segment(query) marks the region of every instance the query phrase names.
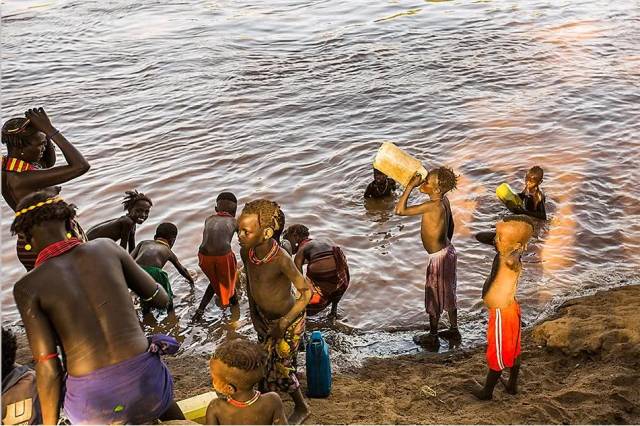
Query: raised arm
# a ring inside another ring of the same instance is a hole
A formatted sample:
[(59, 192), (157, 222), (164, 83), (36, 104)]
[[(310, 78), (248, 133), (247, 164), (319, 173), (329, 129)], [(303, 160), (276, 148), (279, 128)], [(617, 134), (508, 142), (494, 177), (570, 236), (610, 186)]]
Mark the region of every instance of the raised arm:
[(33, 358), (36, 362), (36, 372), (37, 386), (43, 418), (43, 424), (52, 425), (57, 425), (62, 394), (63, 372), (56, 351), (57, 334), (45, 313), (41, 308), (38, 299), (19, 282), (14, 288), (13, 292), (16, 303), (26, 331)]
[(44, 152), (42, 157), (38, 164), (41, 168), (50, 168), (54, 166), (56, 162), (56, 157), (55, 146), (52, 141), (53, 140), (48, 139), (46, 143)]
[(164, 309), (169, 305), (170, 301), (169, 297), (165, 290), (151, 278), (151, 276), (142, 269), (133, 259), (129, 254), (116, 248), (117, 246), (111, 241), (105, 239), (104, 244), (109, 244), (113, 248), (113, 252), (119, 256), (126, 281), (127, 287), (131, 289), (138, 296), (152, 307)]
[(410, 194), (415, 187), (419, 185), (422, 181), (422, 177), (417, 173), (411, 180), (403, 192), (396, 206), (395, 211), (396, 214), (402, 216), (411, 216), (423, 214), (427, 211), (429, 206), (431, 202), (427, 202), (414, 206), (407, 206), (408, 199)]
[[(81, 153), (57, 130), (53, 126), (43, 108), (29, 109), (25, 114), (35, 128), (44, 133), (59, 147), (68, 164), (43, 170), (35, 170), (28, 173), (24, 173), (19, 182), (20, 186), (29, 192), (38, 190), (42, 188), (64, 183), (77, 177), (89, 171), (90, 165)], [(53, 155), (55, 158), (55, 151)]]
[(482, 243), (494, 246), (495, 244), (495, 240), (496, 232), (494, 231), (489, 231), (485, 232), (480, 232), (475, 235), (476, 240)]

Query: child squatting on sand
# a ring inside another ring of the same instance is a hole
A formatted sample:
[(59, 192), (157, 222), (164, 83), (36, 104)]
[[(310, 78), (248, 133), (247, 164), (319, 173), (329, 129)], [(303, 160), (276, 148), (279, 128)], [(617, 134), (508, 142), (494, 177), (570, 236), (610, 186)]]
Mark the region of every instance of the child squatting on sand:
[(278, 394), (274, 392), (262, 393), (254, 388), (264, 377), (266, 362), (266, 354), (260, 345), (243, 339), (235, 339), (224, 343), (218, 347), (210, 361), (210, 370), (214, 389), (219, 397), (211, 401), (206, 412), (206, 424), (212, 425), (225, 424), (233, 425), (254, 424), (266, 425), (277, 424), (287, 424), (283, 403)]
[(496, 223), (496, 233), (488, 232), (479, 233), (476, 237), (480, 242), (491, 244), (495, 246), (497, 252), (494, 259), (490, 275), (485, 282), (482, 291), (482, 298), (489, 311), (489, 318), (487, 332), (487, 351), (486, 355), (489, 370), (484, 387), (473, 391), (474, 396), (482, 400), (492, 399), (494, 387), (501, 376), (502, 369), (510, 368), (509, 382), (503, 383), (510, 394), (517, 394), (517, 381), (520, 365), (521, 341), (521, 310), (515, 296), (518, 282), (522, 269), (521, 257), (534, 231), (533, 225), (527, 216), (510, 216)]
[[(451, 241), (454, 229), (454, 224), (450, 205), (446, 193), (456, 188), (457, 178), (450, 168), (441, 167), (430, 170), (424, 182), (420, 175), (416, 174), (406, 187), (396, 206), (396, 214), (403, 216), (410, 216), (421, 215), (421, 237), (423, 245), (428, 254), (425, 289), (425, 305), (426, 311), (429, 316), (430, 333), (413, 337), (417, 344), (433, 348), (439, 346), (438, 331), (438, 326), (441, 314), (445, 309), (448, 313), (450, 326), (449, 330), (440, 333), (440, 336), (454, 340), (460, 340), (457, 321), (456, 279), (457, 257), (456, 251)], [(416, 186), (420, 186), (420, 191), (429, 195), (430, 200), (420, 204), (408, 207), (407, 202), (409, 195)]]

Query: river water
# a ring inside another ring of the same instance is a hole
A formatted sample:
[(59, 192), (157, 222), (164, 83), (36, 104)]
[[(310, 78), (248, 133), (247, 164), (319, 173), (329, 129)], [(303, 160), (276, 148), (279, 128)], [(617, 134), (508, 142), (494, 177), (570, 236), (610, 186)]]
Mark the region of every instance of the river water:
[[(29, 107), (44, 106), (55, 124), (85, 155), (93, 166), (88, 174), (64, 185), (63, 196), (77, 204), (84, 228), (119, 215), (122, 192), (136, 187), (154, 199), (150, 218), (138, 231), (137, 241), (152, 237), (157, 223), (172, 220), (180, 230), (174, 250), (188, 268), (198, 270), (196, 255), (205, 217), (211, 215), (216, 194), (227, 189), (236, 193), (241, 204), (259, 197), (280, 202), (289, 223), (305, 223), (315, 238), (327, 238), (342, 246), (350, 262), (352, 283), (340, 306), (342, 318), (332, 341), (347, 354), (383, 355), (416, 351), (410, 335), (427, 325), (423, 302), (426, 256), (419, 239), (419, 219), (393, 216), (391, 203), (364, 203), (362, 195), (372, 176), (371, 162), (380, 143), (389, 139), (430, 166), (449, 165), (460, 175), (458, 189), (450, 194), (456, 227), (454, 242), (458, 252), (458, 293), (464, 346), (482, 341), (486, 320), (479, 294), (492, 262), (493, 250), (474, 241), (473, 233), (491, 228), (506, 212), (495, 199), (494, 188), (504, 180), (519, 189), (528, 166), (542, 165), (550, 219), (530, 245), (518, 293), (526, 324), (536, 320), (561, 299), (581, 292), (638, 281), (640, 257), (640, 193), (638, 186), (640, 119), (640, 9), (636, 1), (548, 1), (512, 2), (486, 1), (284, 1), (257, 3), (242, 1), (2, 1), (2, 120), (21, 115)], [(245, 298), (239, 311), (223, 313), (211, 305), (203, 323), (188, 322), (206, 286), (206, 278), (200, 272), (195, 291), (168, 265), (176, 295), (177, 316), (147, 327), (180, 335), (186, 351), (208, 352), (227, 333), (252, 334)], [(2, 203), (2, 324), (20, 323), (10, 290), (22, 272), (9, 231), (12, 211)], [(323, 328), (323, 320), (310, 323)]]

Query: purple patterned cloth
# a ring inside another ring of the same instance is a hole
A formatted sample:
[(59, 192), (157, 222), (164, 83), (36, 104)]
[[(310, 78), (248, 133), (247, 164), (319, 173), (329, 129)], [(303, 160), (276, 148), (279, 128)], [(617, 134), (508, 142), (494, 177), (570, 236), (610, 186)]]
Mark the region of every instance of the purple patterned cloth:
[(161, 360), (159, 355), (165, 350), (169, 353), (175, 353), (179, 345), (172, 337), (161, 335), (151, 336), (151, 344), (148, 351), (114, 365), (102, 368), (80, 377), (67, 376), (64, 410), (72, 424), (150, 424), (166, 411), (173, 399), (173, 379), (165, 364)]
[(426, 274), (425, 293), (425, 307), (428, 314), (434, 316), (440, 316), (444, 310), (449, 311), (457, 308), (457, 299), (456, 295), (457, 279), (457, 255), (454, 246), (451, 244), (441, 250), (428, 256), (428, 262)]

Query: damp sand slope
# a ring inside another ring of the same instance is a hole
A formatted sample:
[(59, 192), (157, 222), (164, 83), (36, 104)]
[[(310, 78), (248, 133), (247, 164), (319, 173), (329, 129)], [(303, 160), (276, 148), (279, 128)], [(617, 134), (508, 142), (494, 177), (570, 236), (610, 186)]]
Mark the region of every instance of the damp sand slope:
[[(441, 355), (425, 354), (382, 359), (369, 358), (362, 367), (335, 375), (332, 395), (327, 399), (310, 399), (312, 414), (306, 423), (313, 424), (379, 423), (500, 424), (534, 423), (538, 424), (579, 423), (640, 423), (640, 285), (636, 285), (599, 292), (594, 295), (570, 300), (563, 304), (553, 316), (523, 333), (523, 358), (519, 394), (515, 396), (507, 394), (499, 383), (496, 387), (493, 401), (482, 403), (469, 394), (469, 388), (484, 380), (486, 367), (483, 348)], [(174, 377), (176, 400), (210, 391), (208, 360), (203, 356), (164, 357)], [(18, 362), (29, 363), (30, 357), (26, 337), (21, 335)], [(289, 411), (292, 405), (287, 401)]]
[[(333, 394), (329, 399), (310, 399), (312, 415), (306, 423), (329, 424), (360, 423), (433, 423), (446, 424), (469, 423), (549, 423), (640, 423), (640, 286), (636, 285), (600, 292), (594, 295), (571, 300), (562, 305), (554, 316), (523, 333), (523, 359), (519, 395), (508, 395), (499, 383), (492, 402), (479, 402), (467, 390), (485, 379), (486, 367), (483, 348), (441, 356), (425, 355), (406, 356), (392, 359), (368, 359), (363, 367), (334, 376)], [(193, 357), (165, 358), (176, 380), (176, 396), (181, 398), (209, 390), (210, 382), (205, 359)]]

